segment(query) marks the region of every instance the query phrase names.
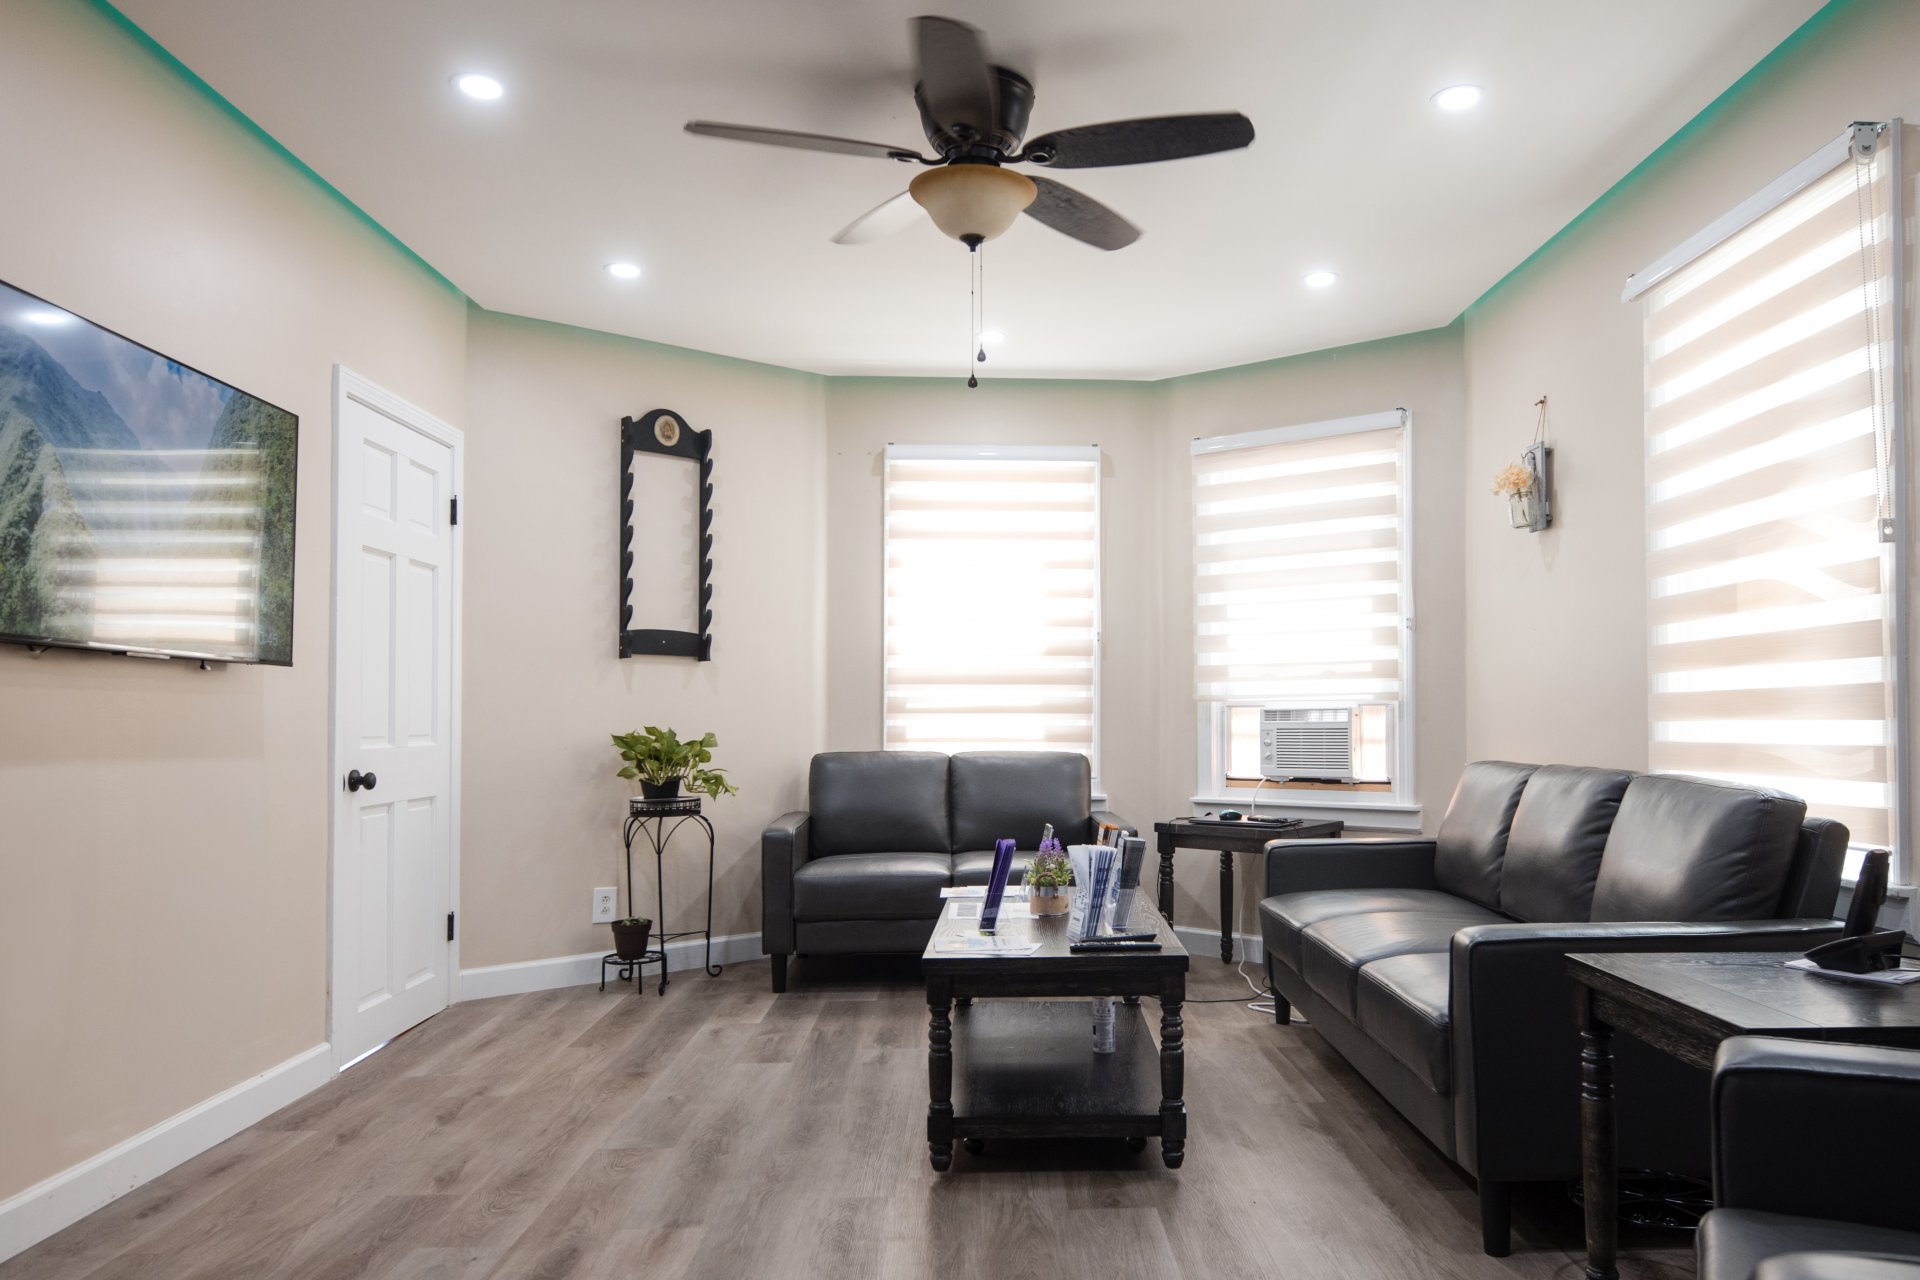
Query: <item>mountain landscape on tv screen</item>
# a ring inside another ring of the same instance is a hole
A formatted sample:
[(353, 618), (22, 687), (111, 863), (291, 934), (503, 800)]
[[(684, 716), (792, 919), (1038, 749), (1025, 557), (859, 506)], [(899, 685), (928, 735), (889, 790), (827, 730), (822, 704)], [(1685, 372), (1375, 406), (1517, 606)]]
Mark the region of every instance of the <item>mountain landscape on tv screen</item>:
[(297, 420), (293, 415), (0, 284), (0, 637), (286, 663), (291, 657), (294, 508)]

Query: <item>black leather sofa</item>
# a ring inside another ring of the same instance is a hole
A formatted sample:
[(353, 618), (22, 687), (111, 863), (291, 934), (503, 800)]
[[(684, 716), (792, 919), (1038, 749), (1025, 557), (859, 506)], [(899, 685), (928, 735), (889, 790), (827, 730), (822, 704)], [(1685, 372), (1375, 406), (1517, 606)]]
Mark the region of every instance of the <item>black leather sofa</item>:
[(1920, 1277), (1920, 1176), (1913, 1167), (1920, 1148), (1920, 1051), (1756, 1037), (1727, 1039), (1718, 1052), (1711, 1087), (1713, 1209), (1704, 1217), (1696, 1241), (1699, 1280), (1873, 1280)]
[(967, 752), (952, 754), (893, 751), (827, 752), (812, 758), (808, 810), (788, 813), (763, 831), (763, 950), (771, 956), (773, 991), (785, 991), (788, 957), (794, 954), (917, 953), (925, 949), (942, 906), (941, 887), (987, 883), (997, 838), (1013, 838), (1024, 855), (1015, 866), (1018, 881), (1049, 822), (1062, 843), (1089, 843), (1100, 821), (1124, 826), (1114, 815), (1093, 812), (1088, 758), (1072, 752)]
[[(1478, 1181), (1484, 1249), (1496, 1257), (1508, 1252), (1511, 1184), (1575, 1178), (1580, 1171), (1576, 1035), (1564, 956), (1577, 952), (1672, 950), (1802, 950), (1839, 934), (1832, 914), (1848, 832), (1840, 823), (1805, 817), (1805, 803), (1783, 793), (1711, 781), (1592, 768), (1487, 761), (1467, 766), (1435, 838), (1271, 842), (1266, 853), (1266, 896), (1259, 909), (1278, 1021), (1295, 1009), (1427, 1138)], [(1706, 1075), (1627, 1037), (1615, 1041), (1621, 1167), (1707, 1174)]]

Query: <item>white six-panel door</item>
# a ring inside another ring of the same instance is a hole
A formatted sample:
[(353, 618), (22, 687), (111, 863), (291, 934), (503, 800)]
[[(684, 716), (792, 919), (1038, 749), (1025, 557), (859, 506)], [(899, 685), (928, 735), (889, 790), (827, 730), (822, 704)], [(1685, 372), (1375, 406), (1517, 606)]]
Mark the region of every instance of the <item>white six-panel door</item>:
[(337, 398), (335, 588), (333, 1039), (336, 1064), (349, 1062), (446, 1007), (451, 996), (454, 787), (455, 532), (450, 502), (455, 495), (457, 434), (421, 414), (411, 426), (409, 408), (342, 372)]

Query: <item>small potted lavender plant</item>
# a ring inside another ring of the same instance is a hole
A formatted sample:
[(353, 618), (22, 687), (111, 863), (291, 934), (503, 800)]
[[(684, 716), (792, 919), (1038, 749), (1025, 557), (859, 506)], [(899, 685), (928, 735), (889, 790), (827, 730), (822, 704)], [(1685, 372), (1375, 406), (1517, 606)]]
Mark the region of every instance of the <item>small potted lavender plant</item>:
[(1060, 841), (1050, 836), (1043, 840), (1026, 877), (1031, 913), (1036, 916), (1066, 915), (1069, 910), (1069, 888), (1072, 878), (1071, 863)]

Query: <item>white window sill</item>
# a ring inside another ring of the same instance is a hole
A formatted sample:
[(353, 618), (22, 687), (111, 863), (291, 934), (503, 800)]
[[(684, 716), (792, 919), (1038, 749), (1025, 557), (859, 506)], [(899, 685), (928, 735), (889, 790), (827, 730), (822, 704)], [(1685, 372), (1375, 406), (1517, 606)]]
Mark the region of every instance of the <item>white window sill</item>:
[[(1262, 798), (1257, 805), (1247, 796), (1192, 796), (1190, 802), (1196, 810), (1237, 809), (1250, 814), (1342, 821), (1377, 829), (1418, 833), (1422, 828), (1422, 807), (1417, 803), (1380, 799), (1358, 799), (1334, 796), (1307, 799), (1296, 791), (1287, 793), (1284, 801), (1272, 797)], [(1370, 820), (1361, 823), (1362, 816)]]

